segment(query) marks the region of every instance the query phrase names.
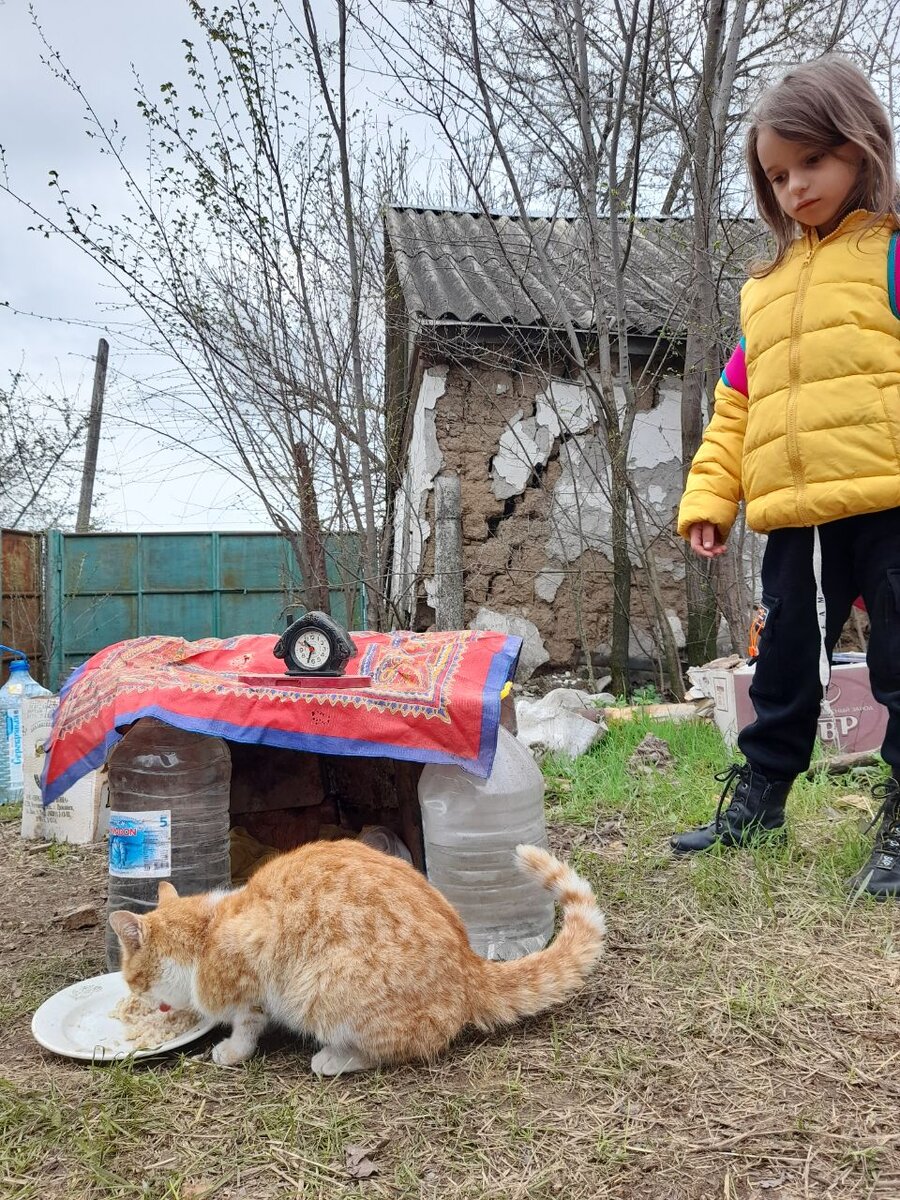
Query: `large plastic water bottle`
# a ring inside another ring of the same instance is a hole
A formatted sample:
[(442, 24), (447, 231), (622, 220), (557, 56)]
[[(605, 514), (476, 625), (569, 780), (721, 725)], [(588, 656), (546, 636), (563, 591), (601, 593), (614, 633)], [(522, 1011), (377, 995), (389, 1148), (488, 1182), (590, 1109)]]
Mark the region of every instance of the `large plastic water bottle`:
[[(114, 749), (108, 759), (110, 797), (108, 914), (121, 909), (143, 913), (156, 907), (159, 881), (169, 880), (183, 896), (230, 885), (229, 807), (231, 759), (227, 744), (219, 738), (184, 731), (152, 718), (143, 718), (133, 725)], [(108, 970), (118, 970), (120, 954), (119, 940), (107, 924), (106, 953)]]
[(554, 905), (552, 896), (517, 867), (514, 850), (521, 843), (547, 847), (547, 838), (543, 802), (544, 786), (542, 776), (529, 750), (502, 726), (491, 775), (486, 779), (477, 778), (457, 766), (425, 765), (418, 786), (428, 878), (454, 906), (465, 923), (473, 949), (484, 958), (509, 960), (543, 948), (553, 931)]
[(51, 695), (50, 691), (40, 685), (30, 674), (28, 660), (19, 652), (7, 647), (0, 648), (21, 655), (10, 663), (8, 680), (0, 689), (0, 789), (0, 804), (22, 802), (24, 792), (23, 747), (21, 712), (22, 700), (26, 697)]

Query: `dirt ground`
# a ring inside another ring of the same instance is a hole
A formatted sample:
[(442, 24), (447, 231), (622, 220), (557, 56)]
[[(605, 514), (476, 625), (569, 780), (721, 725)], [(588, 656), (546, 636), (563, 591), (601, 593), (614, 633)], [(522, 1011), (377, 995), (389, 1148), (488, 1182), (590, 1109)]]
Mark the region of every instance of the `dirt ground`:
[(900, 920), (893, 906), (857, 911), (807, 903), (800, 887), (810, 868), (803, 856), (774, 866), (735, 859), (694, 872), (641, 845), (614, 821), (590, 828), (556, 825), (551, 840), (593, 880), (611, 919), (610, 951), (590, 985), (567, 1007), (495, 1036), (463, 1038), (441, 1062), (322, 1082), (309, 1074), (309, 1047), (273, 1034), (250, 1066), (222, 1071), (202, 1057), (210, 1042), (159, 1063), (95, 1067), (55, 1058), (32, 1041), (29, 1024), (33, 1008), (62, 985), (104, 970), (102, 926), (66, 930), (59, 917), (85, 903), (104, 911), (105, 848), (32, 847), (20, 841), (15, 823), (0, 824), (0, 1194), (7, 1200), (97, 1200), (109, 1197), (235, 1200), (354, 1196), (427, 1198), (608, 1197), (612, 1200), (808, 1200), (898, 1200), (900, 1184)]
[(18, 835), (18, 822), (0, 824), (0, 1006), (4, 1019), (0, 1027), (0, 1063), (7, 1078), (25, 1081), (45, 1068), (42, 1053), (30, 1035), (31, 1006), (76, 979), (105, 971), (102, 925), (72, 930), (65, 928), (60, 918), (82, 905), (94, 905), (99, 922), (103, 920), (107, 881), (106, 844), (78, 847), (23, 842)]

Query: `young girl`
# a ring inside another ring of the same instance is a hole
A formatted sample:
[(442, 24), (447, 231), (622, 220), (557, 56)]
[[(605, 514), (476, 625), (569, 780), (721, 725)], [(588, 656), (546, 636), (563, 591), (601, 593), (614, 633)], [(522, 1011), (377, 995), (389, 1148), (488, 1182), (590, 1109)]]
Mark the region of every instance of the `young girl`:
[[(727, 772), (716, 818), (703, 828), (673, 837), (673, 849), (683, 854), (783, 835), (785, 802), (793, 780), (809, 766), (833, 649), (855, 598), (862, 594), (872, 623), (867, 658), (873, 693), (890, 713), (882, 752), (893, 773), (882, 789), (881, 822), (872, 855), (853, 885), (881, 897), (900, 895), (900, 263), (898, 194), (890, 120), (866, 78), (851, 62), (830, 56), (793, 69), (763, 95), (748, 133), (747, 156), (759, 213), (776, 238), (774, 260), (757, 270), (741, 291), (742, 336), (716, 389), (715, 412), (690, 469), (677, 529), (701, 558), (721, 555), (742, 498), (750, 528), (769, 534), (762, 567), (759, 651), (750, 694), (757, 718), (738, 738), (746, 763)], [(730, 804), (722, 810), (730, 786), (736, 784)]]

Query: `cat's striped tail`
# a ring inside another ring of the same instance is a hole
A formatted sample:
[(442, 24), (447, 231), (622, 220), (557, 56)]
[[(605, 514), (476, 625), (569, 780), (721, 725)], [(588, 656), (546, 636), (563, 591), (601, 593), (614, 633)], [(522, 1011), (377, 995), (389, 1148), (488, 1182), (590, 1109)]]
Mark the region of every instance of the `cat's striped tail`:
[(548, 947), (519, 959), (506, 962), (481, 961), (479, 977), (473, 990), (471, 1023), (484, 1030), (504, 1025), (563, 1002), (578, 991), (603, 952), (606, 933), (606, 923), (590, 885), (572, 869), (545, 850), (532, 845), (521, 845), (515, 848), (520, 867), (553, 893), (562, 909), (563, 921), (558, 935)]

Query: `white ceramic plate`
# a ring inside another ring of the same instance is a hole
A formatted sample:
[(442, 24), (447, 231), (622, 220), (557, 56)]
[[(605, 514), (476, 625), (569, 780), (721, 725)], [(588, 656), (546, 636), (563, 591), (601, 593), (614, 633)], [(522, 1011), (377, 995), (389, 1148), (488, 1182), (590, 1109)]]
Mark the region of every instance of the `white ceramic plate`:
[(106, 1062), (128, 1057), (141, 1058), (165, 1053), (198, 1039), (214, 1027), (216, 1021), (203, 1019), (187, 1031), (151, 1049), (137, 1049), (125, 1036), (124, 1025), (109, 1014), (119, 1001), (127, 995), (128, 989), (121, 972), (114, 972), (70, 985), (45, 1001), (35, 1013), (32, 1022), (32, 1035), (45, 1048), (62, 1056), (96, 1062)]

